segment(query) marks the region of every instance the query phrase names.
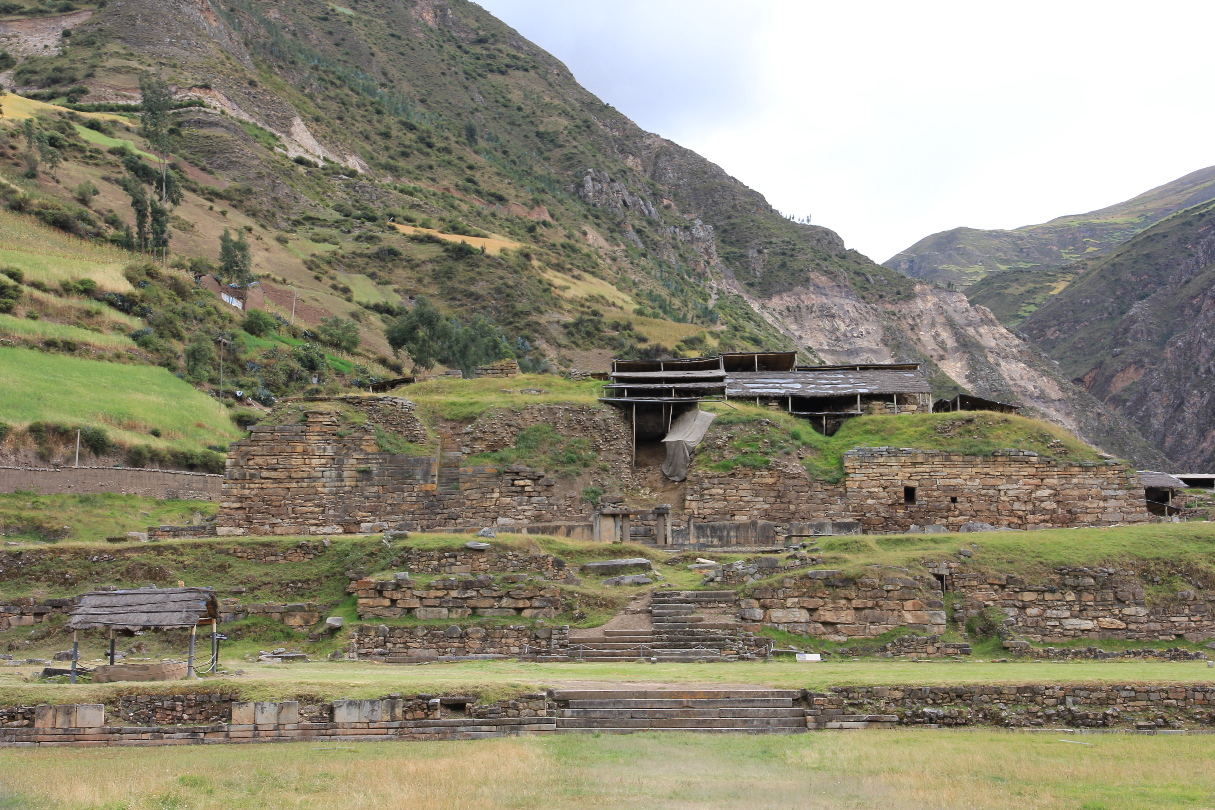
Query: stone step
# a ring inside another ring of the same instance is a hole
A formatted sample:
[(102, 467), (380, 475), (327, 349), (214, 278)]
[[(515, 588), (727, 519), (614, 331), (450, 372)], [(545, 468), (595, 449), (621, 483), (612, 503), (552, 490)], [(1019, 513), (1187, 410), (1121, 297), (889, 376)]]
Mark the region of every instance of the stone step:
[(596, 729), (600, 728), (643, 729), (684, 729), (693, 730), (717, 728), (733, 728), (741, 730), (759, 729), (806, 729), (807, 725), (804, 716), (800, 718), (636, 718), (556, 718), (557, 730), (577, 728)]
[(604, 629), (602, 632), (605, 637), (649, 637), (653, 635), (653, 630), (633, 629)]
[(683, 592), (655, 592), (652, 597), (652, 605), (673, 602), (735, 601), (739, 595), (733, 591), (685, 591)]
[(569, 708), (589, 711), (602, 710), (629, 710), (634, 711), (646, 709), (659, 710), (691, 708), (702, 708), (715, 711), (719, 709), (736, 708), (774, 709), (806, 711), (793, 705), (794, 697), (770, 697), (768, 698), (749, 698), (745, 701), (729, 698), (711, 698), (689, 699), (674, 698), (620, 699), (573, 699), (565, 702)]
[(777, 689), (690, 689), (565, 689), (552, 691), (552, 699), (558, 701), (581, 700), (728, 700), (740, 705), (747, 704), (754, 700), (773, 699), (784, 699), (795, 700), (800, 698), (803, 693), (799, 690)]
[(756, 728), (719, 727), (689, 729), (683, 728), (630, 728), (608, 727), (557, 727), (557, 733), (632, 734), (650, 732), (672, 733), (677, 732), (693, 732), (697, 734), (719, 733), (738, 734), (794, 734), (808, 731), (808, 727), (803, 726)]
[(597, 718), (602, 719), (615, 718), (638, 719), (686, 718), (806, 718), (805, 709), (798, 707), (734, 707), (709, 708), (699, 707), (665, 708), (646, 707), (628, 708), (597, 708), (593, 709), (579, 708), (562, 709), (557, 716), (561, 718)]

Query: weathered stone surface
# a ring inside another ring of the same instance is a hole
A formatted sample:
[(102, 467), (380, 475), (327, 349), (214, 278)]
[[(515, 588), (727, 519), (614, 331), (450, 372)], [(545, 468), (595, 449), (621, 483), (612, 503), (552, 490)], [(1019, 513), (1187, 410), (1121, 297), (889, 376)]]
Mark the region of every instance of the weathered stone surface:
[(581, 566), (580, 571), (584, 576), (603, 576), (652, 570), (651, 561), (645, 558), (628, 558), (602, 561), (595, 561), (586, 563)]
[(643, 575), (638, 575), (625, 575), (613, 577), (603, 580), (603, 585), (608, 586), (639, 586), (652, 584), (653, 580)]

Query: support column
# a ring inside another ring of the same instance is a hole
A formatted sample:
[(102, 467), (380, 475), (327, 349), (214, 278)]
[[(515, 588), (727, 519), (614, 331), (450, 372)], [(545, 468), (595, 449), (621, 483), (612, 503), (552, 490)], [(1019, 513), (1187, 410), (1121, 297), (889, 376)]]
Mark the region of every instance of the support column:
[(109, 645), (108, 658), (108, 662), (111, 666), (116, 663), (115, 642), (115, 632), (111, 627), (108, 631)]
[(78, 642), (78, 635), (77, 631), (73, 631), (72, 638), (72, 655), (70, 667), (70, 683), (74, 685), (77, 681), (77, 664), (79, 656), (78, 651), (79, 647)]
[(195, 667), (195, 649), (197, 630), (197, 624), (191, 627), (189, 645), (187, 667), (187, 678), (192, 678), (196, 676)]

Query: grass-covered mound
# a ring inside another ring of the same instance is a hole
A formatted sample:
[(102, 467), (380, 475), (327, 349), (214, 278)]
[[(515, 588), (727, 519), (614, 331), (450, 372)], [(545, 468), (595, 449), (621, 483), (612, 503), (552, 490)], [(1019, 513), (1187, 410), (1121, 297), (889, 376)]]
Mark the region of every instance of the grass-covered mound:
[(985, 456), (1010, 448), (1037, 451), (1041, 456), (1076, 461), (1097, 460), (1097, 451), (1058, 426), (1022, 416), (985, 412), (861, 416), (846, 421), (834, 436), (824, 437), (807, 422), (780, 411), (732, 402), (704, 406), (719, 415), (697, 453), (696, 468), (713, 472), (728, 472), (738, 467), (767, 468), (774, 457), (799, 461), (814, 477), (833, 482), (843, 479), (843, 453), (859, 447), (893, 447), (940, 451)]

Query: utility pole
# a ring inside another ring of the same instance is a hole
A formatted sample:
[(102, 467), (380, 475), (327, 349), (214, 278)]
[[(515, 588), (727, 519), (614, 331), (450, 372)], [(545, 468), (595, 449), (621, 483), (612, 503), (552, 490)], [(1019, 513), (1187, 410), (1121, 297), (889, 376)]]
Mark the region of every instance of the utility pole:
[(81, 431), (79, 428), (77, 432), (75, 454), (75, 467), (78, 468), (79, 466), (80, 442), (81, 442)]
[(296, 306), (296, 302), (298, 295), (296, 288), (292, 287), (293, 295), (293, 300), (291, 316), (290, 324), (293, 325), (294, 321)]
[(223, 362), (225, 349), (229, 342), (229, 341), (221, 336), (216, 338), (216, 342), (219, 343), (220, 348), (219, 357), (220, 372), (219, 389), (219, 400), (222, 408), (223, 386)]

